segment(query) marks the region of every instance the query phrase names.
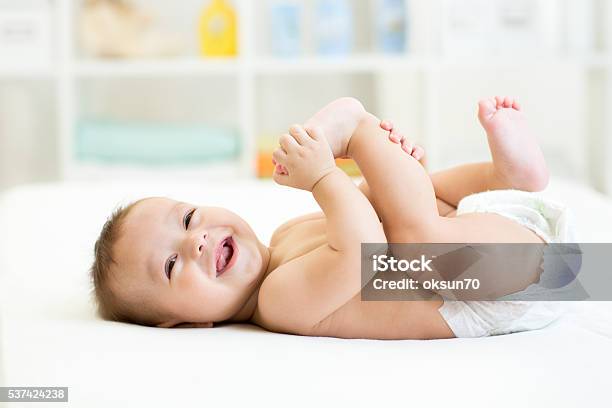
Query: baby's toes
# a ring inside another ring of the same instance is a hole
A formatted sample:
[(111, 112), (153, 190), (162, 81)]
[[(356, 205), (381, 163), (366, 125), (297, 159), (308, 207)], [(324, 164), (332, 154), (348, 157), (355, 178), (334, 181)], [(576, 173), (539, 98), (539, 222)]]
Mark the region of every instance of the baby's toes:
[(505, 97), (503, 106), (505, 107), (503, 108), (512, 108), (512, 107), (514, 103), (514, 98), (510, 97)]
[(380, 126), (383, 130), (391, 132), (393, 131), (394, 127), (393, 123), (389, 121), (383, 120), (382, 122), (381, 120)]
[(404, 138), (405, 138), (403, 134), (394, 130), (389, 134), (389, 140), (393, 142), (393, 143), (400, 144)]
[(498, 109), (503, 108), (505, 98), (501, 96), (496, 96), (495, 98), (496, 104), (496, 108)]
[(402, 148), (406, 153), (411, 154), (412, 154), (414, 148), (414, 144), (408, 140), (404, 138), (401, 143)]
[(479, 101), (479, 107), (478, 112), (480, 119), (485, 121), (489, 119), (492, 115), (496, 113), (496, 103), (497, 103), (495, 99), (484, 99)]
[(421, 161), (424, 158), (425, 154), (425, 150), (419, 145), (415, 145), (413, 150), (412, 153), (412, 157), (414, 157), (417, 161)]

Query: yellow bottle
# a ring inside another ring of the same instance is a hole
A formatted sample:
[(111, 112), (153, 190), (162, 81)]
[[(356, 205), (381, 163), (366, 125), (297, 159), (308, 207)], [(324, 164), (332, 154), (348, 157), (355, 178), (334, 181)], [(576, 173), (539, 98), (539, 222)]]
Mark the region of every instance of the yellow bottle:
[(209, 57), (222, 57), (235, 56), (237, 53), (237, 18), (236, 13), (232, 6), (225, 0), (212, 0), (209, 6), (205, 8), (200, 18), (199, 25), (199, 31), (201, 47), (201, 55)]

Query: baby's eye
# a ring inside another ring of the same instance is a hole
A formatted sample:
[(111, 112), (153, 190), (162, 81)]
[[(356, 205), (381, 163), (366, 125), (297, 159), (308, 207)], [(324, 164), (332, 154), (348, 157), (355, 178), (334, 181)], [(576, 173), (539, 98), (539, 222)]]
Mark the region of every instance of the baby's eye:
[(166, 262), (165, 269), (165, 273), (168, 279), (171, 279), (172, 270), (175, 264), (177, 259), (177, 255), (172, 255)]
[(197, 209), (191, 209), (185, 216), (183, 222), (185, 229), (188, 229), (191, 219), (196, 210)]

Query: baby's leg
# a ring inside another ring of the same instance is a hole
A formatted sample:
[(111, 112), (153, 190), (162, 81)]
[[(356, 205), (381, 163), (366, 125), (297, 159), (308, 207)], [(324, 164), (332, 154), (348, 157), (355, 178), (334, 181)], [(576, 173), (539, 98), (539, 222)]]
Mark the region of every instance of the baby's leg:
[(347, 146), (352, 135), (366, 112), (365, 108), (357, 99), (349, 97), (344, 97), (333, 101), (320, 110), (304, 123), (304, 128), (308, 129), (315, 127), (320, 129), (327, 139), (329, 143), (335, 158), (345, 157), (347, 154)]
[[(372, 115), (366, 114), (349, 142), (348, 153), (358, 164), (371, 190), (371, 199), (382, 221), (388, 243), (543, 243), (538, 236), (514, 221), (495, 214), (467, 214), (450, 218), (440, 216), (436, 207), (436, 199), (432, 183), (422, 166), (413, 158), (394, 146), (380, 135), (379, 120)], [(493, 280), (478, 276), (471, 276), (482, 280), (484, 293), (502, 295), (520, 291), (539, 278), (540, 259), (535, 259), (531, 267), (519, 267), (514, 273), (498, 276)]]
[(461, 200), (469, 195), (492, 190), (512, 189), (513, 187), (509, 184), (500, 180), (497, 176), (492, 162), (484, 162), (480, 163), (473, 163), (461, 165), (430, 174), (437, 198), (455, 211)]
[(385, 133), (379, 126), (381, 120), (366, 112), (349, 141), (347, 152), (357, 163), (368, 184), (371, 194), (371, 199), (382, 221), (389, 242), (402, 242), (406, 237), (397, 231), (410, 232), (418, 235), (432, 230), (434, 225), (439, 222), (439, 218), (433, 186), (424, 168), (412, 157), (387, 140)]
[[(333, 101), (320, 110), (304, 123), (305, 128), (317, 127), (321, 129), (321, 133), (325, 135), (336, 158), (347, 156), (347, 147), (350, 139), (360, 122), (366, 116), (366, 111), (362, 104), (355, 98), (345, 97)], [(437, 200), (437, 203), (440, 215), (446, 215), (453, 211), (455, 208), (445, 203), (441, 200)], [(361, 191), (371, 200), (371, 196), (367, 182), (363, 182), (360, 186)], [(378, 214), (377, 207), (373, 204)]]
[(468, 195), (489, 190), (508, 189), (515, 189), (527, 191), (542, 191), (546, 186), (549, 178), (548, 171), (543, 155), (521, 109), (520, 105), (512, 98), (498, 97), (494, 99), (487, 99), (479, 102), (479, 119), (487, 134), (493, 162), (469, 164), (436, 173), (431, 176), (436, 194), (439, 198), (451, 205), (456, 206), (461, 199)]
[[(450, 216), (456, 211), (456, 207), (449, 204), (437, 197), (437, 191), (436, 193), (436, 203), (439, 215), (442, 216)], [(378, 214), (378, 211), (375, 205), (372, 201), (372, 193), (365, 179), (359, 184), (359, 188), (362, 192), (371, 202)], [(434, 188), (435, 190), (435, 183)]]
[(365, 114), (350, 140), (348, 147), (348, 153), (358, 164), (371, 190), (371, 198), (381, 218), (389, 242), (439, 242), (474, 243), (497, 242), (541, 242), (537, 236), (518, 224), (503, 217), (492, 214), (474, 214), (453, 218), (446, 218), (439, 215), (432, 183), (424, 168), (414, 159), (388, 141), (383, 130), (379, 128), (380, 120), (371, 114)]

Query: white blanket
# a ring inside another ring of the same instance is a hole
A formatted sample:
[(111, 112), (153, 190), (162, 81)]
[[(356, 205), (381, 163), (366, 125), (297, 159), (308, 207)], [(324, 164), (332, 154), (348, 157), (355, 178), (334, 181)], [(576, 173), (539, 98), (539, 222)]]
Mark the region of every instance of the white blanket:
[[(162, 330), (102, 321), (96, 318), (88, 296), (89, 283), (87, 276), (94, 241), (103, 222), (116, 203), (151, 195), (163, 195), (203, 204), (224, 205), (244, 216), (266, 243), (275, 227), (294, 215), (318, 209), (310, 195), (265, 183), (247, 182), (230, 185), (92, 185), (78, 184), (29, 186), (13, 190), (0, 197), (0, 384), (18, 386), (31, 385), (68, 386), (71, 406), (103, 407), (135, 405), (150, 406), (277, 406), (385, 406), (546, 407), (604, 406), (609, 400), (609, 370), (612, 365), (612, 303), (583, 303), (574, 305), (570, 314), (543, 330), (491, 338), (426, 341), (382, 341), (300, 337), (270, 333), (245, 324), (211, 329)], [(571, 206), (576, 216), (579, 242), (612, 242), (612, 203), (590, 190), (568, 184), (558, 184), (549, 189), (550, 196)]]

